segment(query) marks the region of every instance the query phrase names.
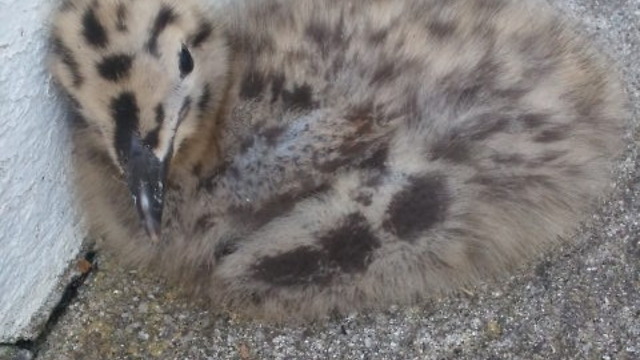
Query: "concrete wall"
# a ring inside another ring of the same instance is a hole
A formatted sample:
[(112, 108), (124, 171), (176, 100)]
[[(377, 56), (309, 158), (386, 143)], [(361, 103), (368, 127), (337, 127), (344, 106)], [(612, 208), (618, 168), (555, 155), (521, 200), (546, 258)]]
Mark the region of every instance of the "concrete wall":
[(70, 193), (70, 146), (65, 122), (66, 116), (62, 104), (53, 88), (46, 67), (47, 38), (48, 34), (47, 21), (57, 1), (45, 0), (0, 0), (0, 343), (9, 343), (21, 338), (32, 338), (59, 294), (58, 284), (70, 261), (77, 255), (84, 233), (73, 208)]

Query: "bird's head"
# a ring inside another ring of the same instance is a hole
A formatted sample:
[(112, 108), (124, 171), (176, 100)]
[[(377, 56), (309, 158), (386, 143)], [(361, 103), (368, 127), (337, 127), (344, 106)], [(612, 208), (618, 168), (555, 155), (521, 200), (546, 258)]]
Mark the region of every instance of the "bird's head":
[(99, 134), (99, 147), (109, 154), (116, 168), (124, 175), (145, 228), (153, 239), (159, 236), (164, 197), (165, 182), (171, 160), (185, 142), (201, 130), (206, 122), (211, 122), (214, 110), (222, 95), (227, 72), (227, 49), (218, 27), (195, 2), (187, 0), (66, 0), (55, 16), (52, 28), (52, 61), (51, 70), (56, 80), (76, 105), (78, 111), (89, 127)]

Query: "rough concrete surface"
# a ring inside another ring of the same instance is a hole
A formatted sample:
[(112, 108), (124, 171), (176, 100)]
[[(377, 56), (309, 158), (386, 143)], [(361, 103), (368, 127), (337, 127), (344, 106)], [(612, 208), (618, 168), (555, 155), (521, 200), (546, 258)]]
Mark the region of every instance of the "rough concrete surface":
[(65, 125), (66, 109), (58, 93), (54, 91), (45, 65), (49, 32), (47, 21), (56, 3), (48, 0), (0, 0), (0, 343), (9, 342), (22, 338), (35, 336), (60, 296), (58, 288), (70, 261), (78, 252), (86, 233), (80, 224), (72, 203), (69, 135)]
[(395, 307), (380, 313), (361, 313), (300, 326), (271, 325), (237, 318), (230, 314), (215, 314), (194, 300), (187, 300), (176, 290), (150, 275), (120, 268), (107, 256), (98, 255), (97, 268), (79, 290), (78, 296), (43, 342), (32, 344), (38, 359), (330, 359), (640, 359), (640, 181), (639, 132), (640, 108), (640, 0), (553, 0), (556, 5), (584, 24), (584, 28), (622, 67), (633, 106), (634, 119), (627, 128), (628, 150), (618, 165), (614, 194), (604, 201), (578, 233), (575, 244), (560, 246), (510, 278), (412, 307)]
[(33, 353), (26, 349), (21, 349), (17, 347), (13, 346), (0, 346), (0, 359), (23, 360), (33, 360)]

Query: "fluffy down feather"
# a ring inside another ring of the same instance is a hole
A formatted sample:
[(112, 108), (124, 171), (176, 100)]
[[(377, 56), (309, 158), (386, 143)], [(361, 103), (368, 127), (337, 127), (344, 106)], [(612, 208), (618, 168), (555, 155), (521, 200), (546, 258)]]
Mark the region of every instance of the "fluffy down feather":
[[(607, 61), (540, 0), (466, 0), (269, 0), (240, 2), (213, 9), (192, 0), (68, 0), (62, 5), (53, 22), (52, 73), (71, 98), (82, 121), (74, 126), (78, 197), (96, 235), (104, 236), (104, 246), (125, 263), (152, 268), (211, 299), (212, 305), (267, 318), (312, 318), (326, 314), (410, 302), (504, 273), (569, 235), (609, 183), (609, 165), (621, 148), (621, 127), (625, 118), (625, 97)], [(119, 150), (123, 136), (138, 136), (157, 156), (170, 156), (161, 242), (153, 245), (140, 224), (123, 175)], [(187, 75), (181, 64), (183, 47), (190, 51), (195, 68)]]

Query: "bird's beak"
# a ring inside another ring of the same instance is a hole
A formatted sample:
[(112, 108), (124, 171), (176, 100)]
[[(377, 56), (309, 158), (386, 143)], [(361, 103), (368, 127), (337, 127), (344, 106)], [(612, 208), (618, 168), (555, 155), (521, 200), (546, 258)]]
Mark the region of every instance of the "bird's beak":
[(166, 163), (169, 161), (159, 159), (150, 148), (144, 146), (137, 136), (132, 136), (128, 161), (126, 168), (127, 181), (136, 207), (140, 217), (143, 226), (153, 242), (158, 242), (161, 234), (161, 222), (164, 203), (166, 168)]

